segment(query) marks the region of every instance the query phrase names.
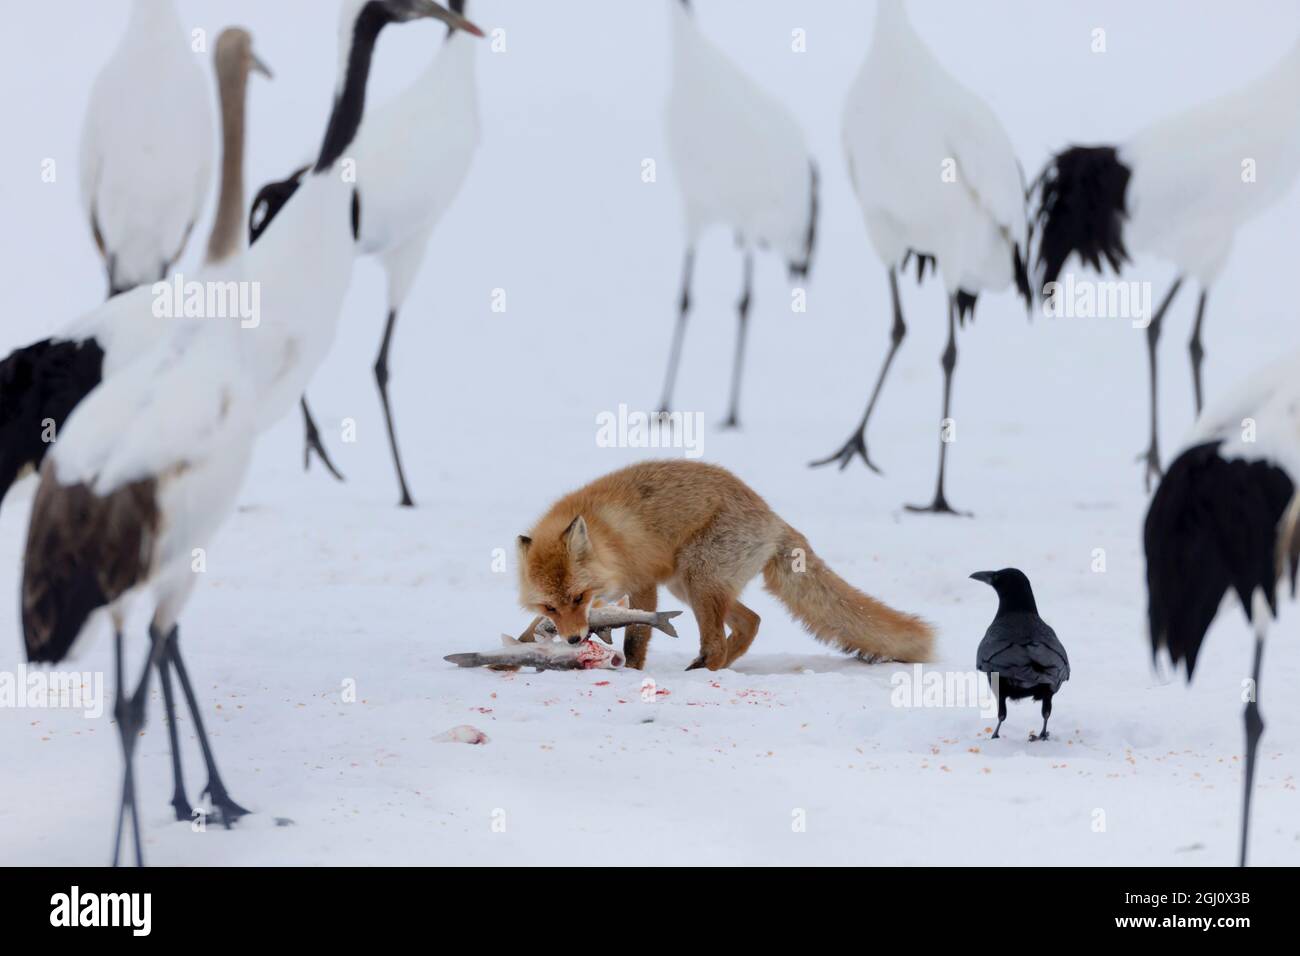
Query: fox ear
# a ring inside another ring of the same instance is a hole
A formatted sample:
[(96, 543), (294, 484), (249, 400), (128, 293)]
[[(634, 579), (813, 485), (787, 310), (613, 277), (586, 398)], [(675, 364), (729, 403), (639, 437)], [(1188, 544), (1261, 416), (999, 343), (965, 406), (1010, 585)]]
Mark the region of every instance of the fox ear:
[(570, 555), (576, 558), (584, 556), (589, 550), (590, 546), (587, 528), (584, 518), (579, 514), (571, 523), (562, 534), (562, 540), (565, 542)]
[(522, 560), (527, 554), (532, 543), (532, 539), (525, 535), (519, 535), (517, 539), (517, 553)]

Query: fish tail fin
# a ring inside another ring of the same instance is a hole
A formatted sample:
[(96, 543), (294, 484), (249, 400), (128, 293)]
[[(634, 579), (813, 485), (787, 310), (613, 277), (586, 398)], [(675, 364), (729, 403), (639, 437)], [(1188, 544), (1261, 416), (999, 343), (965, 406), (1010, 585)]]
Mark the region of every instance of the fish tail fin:
[(683, 611), (656, 612), (655, 628), (675, 638), (678, 636), (674, 626), (671, 623), (671, 619), (680, 615)]

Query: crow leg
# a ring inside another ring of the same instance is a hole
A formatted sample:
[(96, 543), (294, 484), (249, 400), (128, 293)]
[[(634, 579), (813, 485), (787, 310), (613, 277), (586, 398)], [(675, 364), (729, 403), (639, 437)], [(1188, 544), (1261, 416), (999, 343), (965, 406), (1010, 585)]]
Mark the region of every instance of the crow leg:
[(998, 739), (1000, 728), (1006, 718), (1007, 712), (1007, 699), (1004, 691), (999, 686), (998, 695), (998, 723), (992, 735), (991, 739)]
[(1041, 712), (1043, 719), (1043, 726), (1040, 733), (1035, 737), (1031, 735), (1031, 740), (1049, 740), (1048, 723), (1052, 708), (1052, 696), (1049, 692), (1044, 698), (1042, 702)]

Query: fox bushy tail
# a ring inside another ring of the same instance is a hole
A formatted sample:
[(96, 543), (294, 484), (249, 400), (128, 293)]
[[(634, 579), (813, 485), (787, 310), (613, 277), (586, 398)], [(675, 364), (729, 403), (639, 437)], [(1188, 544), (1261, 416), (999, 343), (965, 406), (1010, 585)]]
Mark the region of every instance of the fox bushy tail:
[(762, 570), (766, 589), (779, 599), (816, 639), (839, 649), (865, 657), (910, 662), (928, 661), (932, 657), (934, 638), (932, 627), (918, 617), (895, 610), (855, 588), (836, 574), (814, 553), (803, 535), (787, 525), (782, 535), (780, 549)]

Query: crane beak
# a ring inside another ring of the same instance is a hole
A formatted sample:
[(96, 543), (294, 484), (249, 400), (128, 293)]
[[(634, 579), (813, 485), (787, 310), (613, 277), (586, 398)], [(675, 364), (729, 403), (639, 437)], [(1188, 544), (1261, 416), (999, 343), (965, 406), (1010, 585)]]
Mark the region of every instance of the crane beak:
[(256, 53), (251, 53), (251, 71), (260, 74), (269, 80), (274, 80), (274, 74), (267, 64), (258, 57)]
[(461, 30), (474, 36), (483, 37), (484, 33), (477, 25), (463, 16), (454, 12), (431, 0), (417, 0), (415, 5), (420, 15), (436, 19), (446, 24), (453, 30)]
[(974, 580), (991, 585), (993, 582), (994, 572), (988, 571), (979, 571), (971, 574), (969, 577)]

